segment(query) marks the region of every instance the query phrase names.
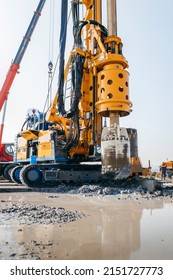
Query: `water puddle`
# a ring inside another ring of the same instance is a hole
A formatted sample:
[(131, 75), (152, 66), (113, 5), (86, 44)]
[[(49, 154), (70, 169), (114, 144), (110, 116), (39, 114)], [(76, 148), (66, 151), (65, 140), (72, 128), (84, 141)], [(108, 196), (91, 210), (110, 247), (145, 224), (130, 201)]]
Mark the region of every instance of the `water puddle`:
[(13, 221), (5, 219), (1, 216), (0, 231), (0, 259), (92, 259), (173, 259), (173, 225), (172, 221), (173, 213), (173, 203), (169, 200), (165, 201), (162, 199), (143, 200), (139, 201), (131, 199), (129, 200), (118, 200), (113, 196), (100, 196), (84, 197), (80, 195), (59, 195), (52, 198), (44, 194), (36, 194), (26, 193), (15, 195), (2, 194), (6, 207), (10, 206), (12, 202), (19, 203), (25, 201), (37, 205), (46, 205), (52, 207), (63, 207), (70, 211), (82, 211), (87, 215), (78, 220), (66, 223), (43, 224), (41, 221), (35, 224), (20, 224), (20, 221), (13, 219)]

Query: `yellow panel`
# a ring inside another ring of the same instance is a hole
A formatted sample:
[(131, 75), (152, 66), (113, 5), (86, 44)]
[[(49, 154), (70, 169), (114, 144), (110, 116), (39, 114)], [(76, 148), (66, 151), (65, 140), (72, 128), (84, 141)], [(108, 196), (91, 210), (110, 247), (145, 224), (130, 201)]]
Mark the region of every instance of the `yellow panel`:
[(18, 139), (18, 143), (17, 156), (17, 160), (23, 160), (27, 159), (27, 140), (22, 137), (19, 137)]
[(38, 135), (38, 131), (35, 131), (28, 130), (20, 132), (20, 135), (27, 140), (33, 139), (37, 139), (38, 138), (37, 133)]
[(38, 148), (38, 158), (40, 158), (53, 157), (52, 150), (52, 143), (50, 142), (41, 142), (43, 143), (39, 143)]

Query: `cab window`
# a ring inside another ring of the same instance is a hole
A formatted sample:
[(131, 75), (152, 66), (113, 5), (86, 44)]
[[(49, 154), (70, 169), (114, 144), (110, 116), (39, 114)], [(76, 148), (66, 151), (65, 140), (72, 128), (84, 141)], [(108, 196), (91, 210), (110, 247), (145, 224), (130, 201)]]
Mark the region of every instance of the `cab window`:
[(14, 144), (5, 144), (5, 153), (10, 156), (13, 156), (14, 154)]

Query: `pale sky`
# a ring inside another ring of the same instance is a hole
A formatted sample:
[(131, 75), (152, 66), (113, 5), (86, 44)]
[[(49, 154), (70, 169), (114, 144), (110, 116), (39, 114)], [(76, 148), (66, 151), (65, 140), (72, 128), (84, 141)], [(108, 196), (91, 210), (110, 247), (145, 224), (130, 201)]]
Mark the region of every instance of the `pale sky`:
[[(130, 98), (133, 104), (133, 112), (128, 116), (120, 119), (121, 126), (127, 127), (136, 128), (138, 132), (138, 144), (139, 156), (144, 166), (147, 166), (149, 159), (152, 165), (159, 165), (162, 161), (169, 160), (173, 160), (173, 150), (172, 146), (173, 136), (173, 131), (171, 125), (173, 117), (173, 102), (172, 85), (171, 80), (173, 80), (172, 70), (173, 58), (173, 33), (172, 29), (173, 23), (173, 0), (117, 0), (118, 31), (118, 35), (122, 40), (124, 44), (124, 48), (123, 53), (129, 63), (130, 81), (129, 80)], [(59, 28), (60, 18), (60, 0), (47, 0), (36, 28), (31, 41), (21, 63), (20, 74), (16, 76), (15, 80), (11, 88), (8, 102), (3, 141), (7, 142), (14, 141), (14, 137), (21, 128), (26, 116), (26, 112), (28, 108), (35, 107), (42, 111), (47, 94), (48, 86), (48, 70), (47, 65), (49, 61), (49, 35), (50, 13), (51, 1), (55, 1), (55, 21), (54, 34), (55, 34), (53, 51), (54, 63), (58, 53)], [(0, 0), (0, 32), (1, 36), (0, 51), (0, 88), (1, 88), (12, 60), (15, 56), (19, 46), (35, 10), (40, 0)], [(68, 50), (72, 38), (69, 31), (68, 39)], [(57, 76), (56, 77), (53, 92), (53, 96), (56, 90)], [(106, 26), (106, 18), (104, 14), (103, 22)]]

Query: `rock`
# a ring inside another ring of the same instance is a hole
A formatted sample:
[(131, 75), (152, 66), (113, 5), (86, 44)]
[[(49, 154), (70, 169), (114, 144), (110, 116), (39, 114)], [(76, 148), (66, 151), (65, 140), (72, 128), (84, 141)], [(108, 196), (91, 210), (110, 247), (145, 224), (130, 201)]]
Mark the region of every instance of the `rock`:
[[(36, 223), (43, 224), (65, 223), (71, 222), (86, 216), (84, 215), (86, 214), (75, 211), (76, 212), (69, 211), (61, 207), (57, 208), (55, 207), (51, 207), (44, 205), (34, 205), (22, 203), (18, 203), (9, 208), (0, 209), (0, 215), (5, 215), (7, 220), (11, 221), (12, 220), (17, 220), (21, 223), (19, 224), (24, 224), (28, 225)], [(22, 229), (18, 229), (18, 231), (22, 231)]]
[(12, 253), (9, 257), (15, 257), (16, 255), (16, 253)]

